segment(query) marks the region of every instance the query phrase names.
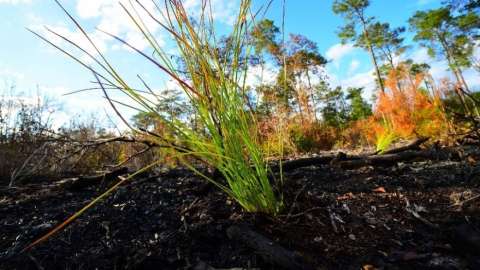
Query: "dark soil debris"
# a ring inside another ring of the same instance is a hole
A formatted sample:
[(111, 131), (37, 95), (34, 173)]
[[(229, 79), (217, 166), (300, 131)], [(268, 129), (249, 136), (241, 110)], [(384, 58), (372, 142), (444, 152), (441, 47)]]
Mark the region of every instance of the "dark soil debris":
[(248, 227), (297, 255), (316, 269), (480, 269), (480, 199), (476, 199), (480, 192), (480, 172), (478, 164), (460, 160), (400, 163), (391, 167), (365, 167), (353, 170), (342, 169), (327, 165), (300, 168), (286, 173), (284, 191), (286, 207), (283, 214), (275, 218), (245, 213), (239, 206), (219, 191), (192, 174), (184, 171), (155, 177), (139, 178), (120, 188), (110, 197), (87, 212), (65, 230), (27, 253), (19, 254), (20, 250), (37, 238), (44, 234), (99, 194), (96, 186), (73, 192), (67, 191), (48, 179), (39, 179), (17, 188), (2, 188), (0, 192), (0, 269), (278, 269), (282, 266), (272, 264), (243, 243), (227, 237), (228, 227), (240, 224)]

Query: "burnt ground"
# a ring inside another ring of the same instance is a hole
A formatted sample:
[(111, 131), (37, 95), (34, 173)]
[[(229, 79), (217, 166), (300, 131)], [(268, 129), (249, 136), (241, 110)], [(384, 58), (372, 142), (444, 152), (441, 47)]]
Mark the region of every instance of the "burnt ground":
[(342, 169), (327, 164), (295, 169), (285, 174), (285, 209), (283, 214), (275, 218), (247, 213), (220, 192), (189, 172), (178, 170), (159, 176), (138, 178), (121, 187), (104, 201), (96, 205), (63, 231), (26, 253), (18, 254), (21, 249), (65, 219), (100, 193), (97, 186), (73, 192), (61, 188), (55, 182), (40, 178), (14, 189), (0, 188), (0, 269), (273, 269), (281, 269), (280, 265), (273, 265), (245, 244), (227, 237), (226, 229), (235, 224), (243, 224), (295, 253), (317, 269), (480, 269), (480, 198), (474, 197), (480, 194), (480, 169), (477, 155), (458, 160), (406, 162), (387, 167), (364, 167), (350, 170)]

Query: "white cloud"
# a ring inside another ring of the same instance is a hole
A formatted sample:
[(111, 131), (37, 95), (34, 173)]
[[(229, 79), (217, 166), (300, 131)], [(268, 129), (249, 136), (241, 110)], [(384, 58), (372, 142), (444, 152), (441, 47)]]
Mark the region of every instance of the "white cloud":
[[(430, 73), (435, 80), (439, 81), (446, 78), (450, 80), (455, 81), (455, 79), (452, 73), (449, 69), (447, 61), (442, 59), (437, 59), (431, 58), (428, 54), (427, 49), (423, 48), (419, 48), (409, 57), (418, 63), (425, 63), (429, 64), (431, 68)], [(472, 69), (468, 69), (464, 71), (464, 76), (466, 81), (471, 88), (479, 90), (480, 84), (480, 78), (479, 73)], [(474, 58), (480, 59), (480, 47), (477, 47), (474, 52)]]
[[(95, 90), (68, 95), (63, 95), (73, 90), (62, 86), (49, 86), (41, 85), (39, 88), (39, 94), (48, 98), (54, 101), (52, 104), (61, 104), (58, 106), (54, 106), (52, 111), (49, 109), (52, 113), (51, 117), (53, 122), (52, 123), (54, 128), (58, 128), (67, 125), (73, 121), (80, 123), (88, 123), (93, 121), (97, 121), (104, 124), (106, 123), (105, 114), (107, 113), (112, 117), (116, 124), (118, 124), (124, 129), (118, 118), (106, 99), (103, 98), (100, 90)], [(126, 109), (122, 106), (118, 105), (119, 109), (126, 119), (128, 119), (133, 115), (130, 109)], [(110, 95), (116, 100), (128, 103), (128, 99), (111, 91)]]
[(478, 71), (476, 71), (471, 69), (464, 72), (465, 81), (466, 80), (470, 88), (470, 90), (476, 91), (480, 91), (480, 77)]
[[(149, 44), (130, 17), (126, 13), (120, 5), (121, 2), (130, 11), (133, 16), (140, 18), (152, 34), (156, 37), (159, 44), (162, 47), (166, 45), (165, 32), (158, 23), (154, 21), (146, 11), (139, 5), (126, 0), (77, 0), (73, 15), (77, 15), (81, 25), (93, 24), (94, 28), (102, 30), (121, 38), (134, 47), (140, 50), (144, 50), (149, 47)], [(216, 23), (233, 24), (236, 16), (236, 12), (238, 5), (238, 0), (231, 1), (215, 0), (211, 0), (212, 16)], [(49, 26), (53, 30), (65, 36), (84, 48), (90, 53), (96, 57), (97, 53), (88, 41), (79, 30), (61, 25)], [(129, 50), (127, 46), (119, 43), (100, 31), (85, 29), (102, 53), (121, 48)], [(194, 17), (199, 15), (201, 8), (202, 0), (186, 0), (183, 4), (188, 14)], [(142, 5), (154, 15), (156, 19), (163, 20), (163, 17), (156, 7), (153, 1), (147, 0), (142, 0)], [(55, 44), (65, 45), (66, 43), (57, 37), (42, 30), (40, 31), (50, 39), (60, 43)], [(38, 31), (40, 23), (37, 22), (33, 29)]]
[[(239, 6), (239, 0), (231, 0), (227, 1), (223, 0), (210, 0), (210, 5), (212, 9), (212, 16), (215, 21), (229, 25), (233, 25), (235, 21), (236, 17), (236, 12)], [(186, 10), (191, 14), (195, 16), (199, 14), (202, 8), (202, 0), (184, 0), (183, 4)], [(207, 6), (207, 11), (209, 8)]]
[(251, 86), (257, 86), (261, 84), (272, 84), (275, 82), (277, 75), (278, 70), (271, 64), (265, 64), (262, 70), (261, 65), (257, 65), (252, 67), (249, 67), (246, 80), (246, 85)]
[[(420, 63), (427, 63), (432, 61), (432, 58), (428, 55), (428, 51), (427, 49), (422, 47), (415, 50), (415, 51), (408, 57), (414, 60), (415, 62)], [(406, 59), (405, 57), (404, 61)]]
[[(135, 25), (122, 8), (117, 0), (100, 0), (96, 1), (86, 0), (77, 0), (76, 10), (71, 14), (80, 19), (79, 20), (80, 25), (84, 26), (88, 24), (93, 25), (92, 29), (88, 28), (84, 28), (88, 35), (93, 41), (95, 45), (102, 54), (106, 53), (112, 49), (116, 49), (121, 48), (126, 49), (127, 47), (101, 31), (102, 30), (121, 38), (137, 49), (142, 50), (148, 47), (148, 43)], [(73, 25), (73, 23), (67, 22), (72, 26), (66, 26), (65, 24), (47, 25), (49, 29), (63, 36), (84, 49), (93, 56), (97, 57), (98, 53), (81, 31)], [(47, 31), (43, 26), (45, 24), (44, 20), (37, 17), (32, 17), (29, 22), (33, 25), (29, 27), (37, 32), (53, 43), (63, 48), (67, 48), (68, 52), (72, 53), (83, 61), (88, 64), (92, 64), (94, 60), (71, 46), (61, 38)], [(136, 6), (139, 15), (151, 32), (155, 35), (160, 46), (164, 45), (161, 35), (156, 33), (161, 27), (151, 19), (142, 9)], [(146, 1), (145, 7), (154, 11), (154, 5), (152, 1)], [(122, 2), (128, 3), (127, 0)]]
[[(123, 45), (96, 29), (100, 29), (124, 39), (133, 46), (141, 50), (145, 49), (148, 45), (143, 36), (119, 4), (121, 2), (135, 14), (128, 0), (76, 0), (74, 9), (69, 11), (73, 15), (85, 29), (101, 52), (107, 54), (110, 50), (125, 49)], [(59, 87), (43, 87), (44, 92), (53, 93), (64, 105), (66, 115), (80, 114), (84, 115), (105, 110), (113, 116), (115, 115), (106, 101), (101, 97), (101, 93), (94, 91), (65, 96), (58, 96), (58, 92), (62, 94), (73, 90)], [(82, 33), (71, 22), (63, 23), (46, 23), (47, 19), (30, 16), (29, 21), (33, 26), (29, 27), (45, 36), (49, 40), (70, 52), (76, 51), (59, 37), (45, 31), (40, 25), (51, 24), (47, 27), (64, 36), (85, 49), (94, 56), (98, 54)], [(239, 1), (212, 0), (212, 14), (216, 23), (231, 25), (234, 21)], [(167, 42), (165, 38), (166, 34), (158, 24), (140, 7), (134, 4), (138, 13), (152, 34), (159, 38), (160, 46), (165, 45)], [(194, 17), (199, 14), (202, 0), (185, 0), (184, 4), (186, 11)], [(142, 4), (151, 12), (156, 10), (152, 0), (142, 0)], [(133, 114), (130, 109), (119, 107), (127, 120)], [(128, 104), (130, 101), (123, 96), (112, 93), (112, 97)], [(167, 86), (174, 86), (173, 82), (167, 82)], [(82, 60), (93, 63), (84, 56)], [(162, 16), (157, 13), (156, 17), (161, 20)], [(60, 122), (64, 122), (67, 118), (63, 116)], [(266, 75), (270, 79), (274, 76)], [(165, 48), (168, 52), (170, 48)]]
[(84, 19), (93, 18), (100, 16), (102, 13), (103, 9), (112, 6), (112, 5), (117, 2), (113, 1), (97, 0), (98, 1), (84, 0), (78, 0), (77, 2), (76, 9), (78, 13), (79, 16)]
[(359, 61), (355, 59), (353, 60), (352, 60), (349, 66), (348, 73), (351, 74), (355, 72), (359, 67), (360, 65), (360, 61)]
[(451, 78), (451, 74), (449, 70), (448, 69), (448, 65), (446, 61), (430, 61), (427, 63), (431, 66), (430, 71), (430, 72), (434, 79), (439, 80), (443, 78)]
[(344, 89), (351, 87), (363, 87), (364, 89), (362, 96), (367, 100), (371, 100), (372, 94), (376, 92), (375, 78), (374, 73), (374, 68), (366, 72), (358, 73), (346, 79), (341, 80), (334, 76), (333, 76), (332, 84), (336, 86), (340, 86)]
[(19, 107), (23, 105), (29, 107), (37, 106), (38, 105), (42, 105), (43, 103), (42, 97), (37, 97), (25, 96), (21, 95), (23, 96), (2, 96), (1, 98), (1, 102), (3, 103), (12, 104), (16, 107)]
[[(80, 30), (76, 29), (72, 30), (65, 26), (47, 26), (50, 30), (64, 37), (82, 48), (90, 54), (94, 56), (98, 56), (98, 52), (83, 34)], [(108, 42), (112, 39), (99, 31), (95, 30), (95, 31), (88, 33), (89, 37), (93, 40), (96, 47), (102, 54), (106, 52), (108, 47)], [(32, 29), (44, 37), (51, 42), (63, 48), (70, 46), (66, 41), (42, 27), (34, 26)], [(93, 63), (93, 59), (89, 57), (76, 49), (72, 48), (66, 50), (72, 53), (88, 64)]]
[(355, 49), (353, 45), (354, 44), (343, 44), (339, 43), (330, 47), (327, 51), (325, 55), (326, 55), (327, 59), (332, 61), (334, 65), (338, 68), (339, 66), (340, 60), (345, 56), (349, 54)]
[(351, 77), (347, 79), (342, 81), (341, 83), (345, 88), (352, 87), (360, 87), (371, 88), (375, 87), (375, 83), (374, 69), (361, 73), (358, 73)]
[[(124, 4), (134, 17), (136, 12), (138, 12), (138, 16), (142, 19), (149, 31), (155, 34), (161, 27), (138, 5), (131, 6), (128, 1), (108, 0), (99, 0), (95, 1), (87, 0), (78, 0), (76, 7), (76, 10), (81, 19), (88, 20), (99, 20), (96, 28), (107, 32), (113, 35), (120, 37), (137, 49), (143, 50), (148, 47), (148, 43), (132, 20), (121, 7), (120, 2)], [(142, 5), (153, 13), (157, 18), (161, 17), (155, 13), (155, 6), (153, 1), (142, 1)], [(159, 39), (160, 45), (163, 45), (163, 41), (159, 35)]]
[(25, 77), (25, 75), (24, 74), (8, 68), (0, 68), (0, 78), (3, 79), (11, 80), (16, 81), (20, 81), (24, 79)]
[(422, 6), (430, 4), (439, 1), (437, 0), (418, 0), (417, 3), (418, 6)]
[(0, 0), (0, 4), (10, 4), (14, 5), (19, 4), (29, 4), (33, 1), (31, 0)]
[[(468, 70), (464, 71), (464, 76), (471, 89), (471, 90), (480, 91), (480, 75), (479, 71), (475, 70), (473, 68)], [(478, 61), (480, 64), (480, 43), (477, 43), (477, 46), (474, 51), (474, 55), (473, 57), (474, 61)]]

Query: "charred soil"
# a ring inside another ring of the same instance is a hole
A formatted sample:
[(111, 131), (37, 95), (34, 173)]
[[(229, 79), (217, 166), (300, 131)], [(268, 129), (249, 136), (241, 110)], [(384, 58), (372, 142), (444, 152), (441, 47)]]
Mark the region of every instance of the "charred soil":
[(275, 218), (247, 213), (214, 187), (187, 171), (178, 169), (163, 174), (136, 178), (90, 210), (60, 233), (28, 252), (18, 253), (21, 249), (53, 228), (100, 193), (102, 187), (92, 186), (71, 192), (52, 180), (39, 178), (16, 188), (0, 188), (0, 269), (271, 269), (279, 269), (287, 265), (279, 265), (247, 243), (228, 236), (227, 231), (234, 226), (241, 225), (289, 251), (312, 269), (480, 269), (480, 197), (480, 176), (479, 155), (474, 153), (450, 160), (415, 160), (387, 166), (367, 166), (351, 169), (325, 164), (298, 168), (285, 173), (284, 192), (285, 209), (281, 215)]

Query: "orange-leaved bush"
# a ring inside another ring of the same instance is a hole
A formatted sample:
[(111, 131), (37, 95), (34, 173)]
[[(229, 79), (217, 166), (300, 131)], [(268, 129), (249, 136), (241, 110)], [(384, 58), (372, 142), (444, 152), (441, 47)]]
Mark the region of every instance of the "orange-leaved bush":
[(399, 68), (390, 72), (385, 82), (386, 92), (379, 92), (377, 102), (372, 116), (364, 121), (364, 132), (368, 139), (376, 144), (378, 151), (383, 151), (394, 141), (400, 139), (409, 139), (417, 137), (425, 137), (438, 138), (442, 137), (447, 129), (447, 120), (443, 108), (440, 92), (436, 90), (430, 92), (421, 86), (424, 81), (424, 75), (420, 74), (412, 75), (403, 69)]

